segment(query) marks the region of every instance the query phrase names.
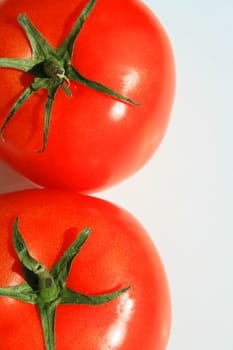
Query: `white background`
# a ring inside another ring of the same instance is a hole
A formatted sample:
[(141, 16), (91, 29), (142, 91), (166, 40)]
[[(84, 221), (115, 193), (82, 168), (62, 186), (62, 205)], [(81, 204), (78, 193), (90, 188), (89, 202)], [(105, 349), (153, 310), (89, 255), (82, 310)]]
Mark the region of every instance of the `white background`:
[[(151, 234), (165, 265), (170, 283), (173, 307), (173, 325), (168, 350), (233, 350), (233, 228), (232, 219), (233, 197), (232, 172), (233, 127), (233, 0), (214, 1), (205, 0), (187, 1), (146, 0), (145, 2), (153, 9), (166, 29), (173, 45), (176, 60), (177, 78), (177, 93), (170, 124), (165, 138), (154, 158), (138, 173), (123, 183), (112, 189), (97, 195), (121, 205), (137, 217)], [(0, 192), (32, 187), (30, 184), (0, 163)]]

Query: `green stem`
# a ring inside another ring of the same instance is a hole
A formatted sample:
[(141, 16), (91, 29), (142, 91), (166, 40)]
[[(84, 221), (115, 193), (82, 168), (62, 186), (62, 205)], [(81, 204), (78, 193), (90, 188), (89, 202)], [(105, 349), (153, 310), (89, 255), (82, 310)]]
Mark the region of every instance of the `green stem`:
[(27, 303), (34, 304), (36, 303), (37, 297), (32, 289), (27, 283), (23, 283), (23, 284), (15, 286), (3, 288), (0, 288), (0, 296), (10, 297)]
[(81, 12), (69, 34), (58, 48), (52, 47), (48, 41), (42, 35), (25, 14), (19, 15), (18, 22), (23, 28), (31, 46), (32, 53), (32, 57), (28, 59), (0, 58), (0, 67), (5, 68), (11, 68), (20, 70), (24, 72), (28, 72), (34, 76), (34, 80), (32, 84), (23, 91), (21, 95), (16, 101), (10, 110), (8, 115), (0, 128), (0, 136), (4, 142), (3, 133), (6, 127), (18, 110), (33, 93), (41, 89), (48, 89), (48, 98), (45, 105), (44, 120), (43, 145), (40, 151), (44, 152), (46, 148), (49, 131), (52, 108), (53, 103), (55, 99), (56, 92), (59, 87), (63, 88), (67, 96), (71, 97), (71, 92), (69, 88), (69, 84), (70, 80), (74, 80), (90, 88), (98, 91), (123, 102), (135, 105), (140, 105), (131, 99), (122, 95), (98, 82), (86, 78), (71, 64), (75, 42), (87, 19), (91, 14), (98, 0), (90, 0)]
[(18, 227), (19, 221), (18, 216), (13, 223), (13, 241), (15, 250), (19, 259), (22, 264), (24, 274), (26, 282), (17, 286), (0, 288), (0, 297), (10, 297), (28, 303), (37, 305), (40, 316), (46, 350), (55, 350), (55, 327), (56, 309), (59, 304), (74, 304), (91, 305), (95, 306), (107, 303), (118, 297), (129, 289), (129, 286), (113, 292), (96, 295), (88, 295), (77, 292), (66, 287), (66, 283), (72, 266), (72, 262), (86, 242), (90, 234), (90, 228), (83, 229), (79, 234), (75, 240), (65, 252), (58, 262), (54, 265), (50, 271), (47, 270), (44, 264), (32, 257), (22, 236)]
[(46, 350), (54, 350), (55, 348), (55, 337), (54, 328), (55, 324), (56, 306), (57, 306), (55, 302), (53, 303), (48, 304), (40, 303), (40, 301), (37, 305), (40, 315), (41, 323), (43, 331)]
[(49, 303), (58, 297), (58, 288), (50, 272), (46, 270), (38, 274), (38, 278), (39, 294), (44, 303)]

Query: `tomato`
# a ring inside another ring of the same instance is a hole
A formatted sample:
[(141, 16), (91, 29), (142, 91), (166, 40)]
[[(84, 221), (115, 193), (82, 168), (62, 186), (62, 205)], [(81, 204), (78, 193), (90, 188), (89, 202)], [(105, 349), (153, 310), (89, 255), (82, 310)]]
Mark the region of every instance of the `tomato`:
[[(168, 284), (163, 265), (154, 244), (140, 223), (130, 214), (123, 209), (103, 200), (81, 194), (43, 189), (33, 189), (0, 195), (0, 230), (1, 234), (0, 247), (0, 295), (3, 288), (21, 284), (24, 280), (22, 266), (13, 247), (12, 228), (14, 221), (18, 217), (18, 227), (32, 257), (43, 263), (50, 270), (85, 227), (91, 227), (91, 234), (74, 260), (67, 281), (67, 286), (77, 292), (92, 295), (112, 292), (130, 286), (127, 290), (113, 300), (102, 305), (58, 305), (55, 320), (56, 350), (100, 350), (107, 349), (130, 350), (165, 350), (170, 328), (171, 311)], [(41, 325), (36, 306), (10, 297), (0, 296), (0, 323), (1, 348), (11, 350), (20, 349), (27, 350), (32, 349), (41, 350), (45, 348)]]
[[(32, 72), (0, 67), (1, 80), (0, 89), (1, 100), (0, 107), (0, 125), (5, 142), (0, 141), (0, 158), (33, 182), (43, 187), (72, 190), (89, 193), (103, 190), (123, 180), (137, 171), (151, 158), (161, 141), (166, 130), (174, 96), (174, 61), (170, 42), (163, 28), (157, 18), (140, 0), (98, 0), (85, 22), (77, 37), (71, 57), (71, 64), (79, 73), (92, 81), (100, 83), (127, 98), (128, 102), (101, 92), (85, 85), (84, 81), (68, 79), (65, 74), (70, 74), (70, 65), (68, 61), (66, 72), (62, 70), (56, 76), (65, 89), (58, 89), (52, 107), (49, 99), (47, 108), (52, 108), (50, 124), (46, 147), (43, 139), (45, 104), (49, 93), (44, 87), (33, 93), (15, 113), (7, 127), (3, 127), (13, 105), (26, 88), (33, 82)], [(18, 14), (25, 14), (46, 40), (55, 49), (59, 48), (69, 34), (85, 5), (89, 4), (87, 0), (66, 1), (24, 0), (6, 0), (0, 3), (0, 57), (6, 57), (30, 60), (32, 55), (30, 44), (23, 29), (17, 21)], [(45, 79), (50, 82), (53, 80), (46, 75)], [(44, 59), (40, 58), (36, 62), (40, 62)], [(69, 99), (65, 94), (72, 95)]]

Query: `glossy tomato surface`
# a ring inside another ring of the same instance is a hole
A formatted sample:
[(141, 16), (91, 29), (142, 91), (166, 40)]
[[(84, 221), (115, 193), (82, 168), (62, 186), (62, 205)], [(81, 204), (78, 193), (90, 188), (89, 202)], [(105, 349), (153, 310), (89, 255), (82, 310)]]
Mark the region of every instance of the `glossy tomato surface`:
[[(76, 40), (72, 59), (72, 63), (81, 74), (105, 85), (117, 92), (139, 103), (138, 106), (123, 102), (74, 81), (69, 85), (73, 96), (69, 99), (61, 88), (58, 92), (53, 107), (47, 146), (43, 153), (35, 152), (42, 147), (44, 108), (47, 95), (47, 90), (41, 90), (30, 97), (16, 113), (4, 131), (5, 143), (0, 140), (0, 158), (32, 181), (44, 187), (75, 190), (90, 193), (105, 189), (121, 181), (134, 173), (144, 165), (152, 156), (163, 138), (168, 122), (174, 94), (174, 61), (170, 43), (164, 30), (156, 17), (140, 0), (97, 0), (96, 4)], [(21, 13), (25, 13), (36, 27), (52, 46), (57, 48), (66, 38), (80, 13), (89, 1), (77, 0), (58, 1), (52, 0), (8, 0), (0, 2), (0, 57), (31, 58), (31, 48), (24, 32), (17, 21), (17, 16)], [(0, 108), (0, 122), (2, 126), (13, 104), (22, 92), (32, 81), (31, 74), (8, 68), (0, 68), (1, 79), (0, 90), (1, 99)]]
[[(132, 287), (116, 299), (106, 304), (97, 306), (81, 305), (59, 305), (55, 322), (56, 350), (116, 350), (142, 350), (165, 350), (169, 333), (171, 312), (168, 285), (164, 269), (159, 256), (151, 240), (139, 222), (130, 214), (121, 208), (110, 203), (93, 197), (50, 190), (26, 190), (0, 196), (0, 230), (1, 234), (0, 247), (0, 287), (10, 286), (20, 284), (23, 280), (22, 268), (14, 250), (12, 240), (12, 225), (17, 215), (19, 219), (19, 228), (31, 254), (36, 259), (44, 263), (49, 270), (56, 262), (82, 229), (87, 226), (92, 228), (92, 233), (76, 258), (73, 263), (67, 284), (70, 288), (81, 293), (96, 294), (109, 292), (129, 285)], [(35, 306), (10, 298), (0, 297), (0, 332), (2, 349), (13, 350), (18, 349), (27, 350), (31, 349), (44, 350), (43, 337), (38, 313)]]

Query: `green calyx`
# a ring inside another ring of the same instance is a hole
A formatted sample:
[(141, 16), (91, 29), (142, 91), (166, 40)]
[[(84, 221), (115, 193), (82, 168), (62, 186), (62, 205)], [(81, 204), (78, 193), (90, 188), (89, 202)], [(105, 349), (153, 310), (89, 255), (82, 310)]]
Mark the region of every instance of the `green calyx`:
[(56, 309), (59, 304), (76, 304), (99, 305), (104, 304), (116, 298), (129, 289), (129, 286), (111, 293), (96, 295), (88, 295), (79, 293), (67, 287), (66, 282), (68, 278), (73, 261), (88, 238), (90, 233), (90, 228), (83, 229), (79, 234), (76, 239), (66, 251), (59, 261), (54, 265), (50, 271), (46, 269), (45, 265), (39, 262), (31, 256), (20, 232), (18, 226), (18, 218), (16, 218), (13, 227), (14, 247), (18, 257), (21, 262), (26, 282), (12, 287), (0, 288), (0, 297), (11, 297), (27, 303), (34, 304), (37, 306), (40, 316), (42, 325), (46, 350), (55, 350), (55, 325)]
[(55, 49), (48, 42), (34, 26), (24, 13), (18, 16), (18, 22), (23, 28), (31, 46), (32, 52), (32, 57), (28, 59), (0, 58), (0, 67), (11, 68), (30, 73), (35, 77), (32, 84), (25, 89), (13, 105), (8, 115), (0, 129), (0, 138), (5, 141), (3, 134), (5, 129), (17, 110), (21, 107), (32, 94), (41, 89), (48, 89), (48, 94), (45, 105), (44, 120), (43, 143), (41, 150), (42, 153), (46, 147), (48, 137), (52, 108), (57, 91), (61, 86), (69, 98), (72, 95), (68, 85), (71, 80), (76, 81), (88, 87), (130, 104), (138, 105), (138, 103), (114, 91), (98, 82), (89, 79), (80, 74), (77, 70), (71, 63), (75, 41), (83, 26), (86, 20), (91, 13), (97, 1), (98, 0), (90, 0), (76, 21), (73, 28), (67, 37), (59, 47)]

